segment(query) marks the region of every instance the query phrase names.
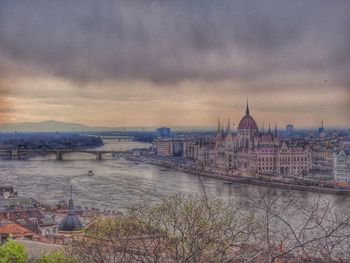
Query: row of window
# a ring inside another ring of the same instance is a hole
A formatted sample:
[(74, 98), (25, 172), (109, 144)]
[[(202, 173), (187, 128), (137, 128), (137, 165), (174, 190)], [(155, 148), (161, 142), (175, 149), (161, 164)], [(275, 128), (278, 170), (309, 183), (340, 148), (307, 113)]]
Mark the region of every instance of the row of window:
[(348, 169), (344, 169), (336, 168), (336, 172), (339, 173), (346, 173), (350, 170)]
[[(306, 157), (300, 157), (298, 156), (290, 159), (289, 157), (282, 157), (281, 156), (280, 161), (289, 162), (290, 160), (297, 161), (306, 161), (309, 159)], [(264, 162), (265, 161), (276, 161), (277, 159), (277, 157), (258, 157), (258, 161), (260, 162), (260, 161)]]
[(350, 182), (350, 177), (337, 177), (337, 181), (348, 182)]
[[(259, 166), (258, 169), (261, 170), (272, 170), (277, 169), (273, 166)], [(307, 170), (307, 166), (299, 166), (301, 167), (297, 166), (293, 166), (293, 170)]]

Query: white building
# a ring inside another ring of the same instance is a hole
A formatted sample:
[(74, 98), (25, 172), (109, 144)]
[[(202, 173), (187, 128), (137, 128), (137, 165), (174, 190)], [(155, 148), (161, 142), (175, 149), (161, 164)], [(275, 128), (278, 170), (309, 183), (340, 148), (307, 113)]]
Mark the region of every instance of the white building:
[(334, 165), (333, 169), (334, 173), (334, 179), (339, 182), (350, 182), (350, 159), (349, 152), (345, 151), (346, 150), (342, 150), (338, 152), (340, 153), (335, 154), (337, 153), (334, 154)]

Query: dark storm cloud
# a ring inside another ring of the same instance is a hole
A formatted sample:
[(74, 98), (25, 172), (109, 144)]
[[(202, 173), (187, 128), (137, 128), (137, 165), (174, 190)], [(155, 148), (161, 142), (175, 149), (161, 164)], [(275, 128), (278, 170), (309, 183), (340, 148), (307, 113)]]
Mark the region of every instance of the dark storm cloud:
[(203, 0), (199, 1), (171, 0), (152, 0), (98, 1), (86, 0), (70, 1), (66, 0), (48, 1), (44, 0), (8, 1), (0, 0), (0, 71), (13, 73), (18, 71), (43, 72), (75, 81), (92, 82), (102, 80), (148, 80), (154, 82), (175, 82), (187, 79), (248, 81), (271, 75), (290, 73), (297, 70), (312, 74), (323, 74), (327, 77), (331, 77), (337, 85), (349, 86), (350, 55), (350, 1), (331, 1), (327, 0), (307, 1), (245, 1)]

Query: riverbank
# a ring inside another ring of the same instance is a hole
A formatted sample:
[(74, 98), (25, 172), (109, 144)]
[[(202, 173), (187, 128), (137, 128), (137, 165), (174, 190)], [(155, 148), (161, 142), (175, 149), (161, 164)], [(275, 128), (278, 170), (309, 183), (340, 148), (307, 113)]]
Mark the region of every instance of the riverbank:
[(182, 167), (177, 165), (160, 161), (156, 159), (143, 156), (130, 156), (126, 158), (131, 161), (142, 162), (167, 168), (182, 172), (199, 176), (214, 178), (220, 180), (224, 182), (248, 184), (281, 189), (287, 190), (291, 190), (312, 192), (325, 194), (348, 195), (350, 196), (350, 188), (337, 188), (325, 187), (309, 185), (303, 185), (295, 183), (290, 182), (286, 182), (274, 180), (268, 180), (260, 178), (251, 177), (245, 176), (229, 175), (225, 175), (211, 172), (201, 171), (197, 171), (191, 168)]

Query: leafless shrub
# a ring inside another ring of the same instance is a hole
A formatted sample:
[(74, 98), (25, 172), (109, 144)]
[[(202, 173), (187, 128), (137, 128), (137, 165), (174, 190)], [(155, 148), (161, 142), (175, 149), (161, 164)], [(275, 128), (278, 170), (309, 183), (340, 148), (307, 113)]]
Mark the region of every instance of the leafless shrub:
[(311, 201), (302, 200), (291, 193), (279, 192), (268, 189), (253, 197), (248, 195), (243, 202), (234, 201), (227, 204), (205, 193), (205, 197), (198, 195), (187, 196), (179, 195), (163, 199), (159, 206), (141, 205), (124, 216), (99, 218), (91, 228), (87, 229), (85, 235), (73, 245), (67, 249), (69, 255), (75, 258), (80, 262), (238, 262), (347, 262), (349, 255), (350, 228), (349, 224), (350, 216), (346, 209), (335, 208), (334, 201), (321, 196)]

